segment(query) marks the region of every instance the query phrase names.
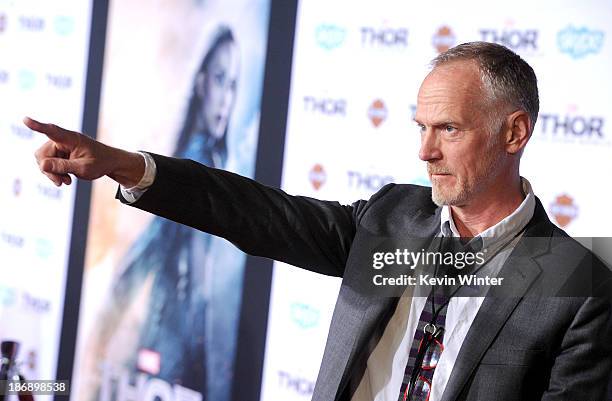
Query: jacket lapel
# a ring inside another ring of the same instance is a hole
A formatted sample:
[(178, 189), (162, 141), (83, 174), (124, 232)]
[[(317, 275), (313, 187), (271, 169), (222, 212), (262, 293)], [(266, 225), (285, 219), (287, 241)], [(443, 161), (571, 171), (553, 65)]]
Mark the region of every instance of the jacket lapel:
[[(398, 298), (386, 297), (373, 297), (356, 290), (358, 282), (372, 279), (372, 269), (363, 267), (363, 255), (358, 252), (348, 258), (347, 265), (358, 265), (362, 267), (350, 277), (345, 276), (334, 312), (322, 363), (312, 399), (312, 401), (337, 399), (345, 395), (349, 397), (361, 380), (369, 355), (378, 341), (397, 303)], [(432, 214), (421, 211), (404, 222), (404, 232), (408, 236), (418, 237), (424, 240), (436, 234), (439, 229), (440, 219), (439, 208)], [(365, 242), (370, 242), (374, 236), (370, 233), (358, 232), (352, 246), (357, 249)]]
[(535, 258), (548, 251), (552, 226), (539, 200), (536, 197), (536, 207), (533, 218), (528, 224), (524, 235), (515, 248), (501, 270), (499, 276), (504, 278), (504, 283), (510, 283), (510, 287), (492, 287), (483, 302), (472, 324), (462, 345), (443, 395), (440, 401), (453, 401), (457, 400), (468, 380), (499, 332), (527, 291), (542, 271)]

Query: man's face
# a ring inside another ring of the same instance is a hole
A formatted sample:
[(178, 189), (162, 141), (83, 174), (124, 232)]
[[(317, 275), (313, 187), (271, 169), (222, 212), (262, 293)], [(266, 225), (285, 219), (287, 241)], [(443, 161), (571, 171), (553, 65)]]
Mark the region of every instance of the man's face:
[(493, 115), (485, 98), (477, 65), (471, 61), (456, 61), (435, 68), (425, 79), (419, 91), (415, 118), (421, 133), (421, 146), (418, 157), (427, 162), (428, 173), (432, 184), (432, 199), (438, 205), (466, 206), (483, 194), (494, 189), (503, 166), (504, 147), (498, 132), (500, 127), (492, 127), (496, 131), (490, 134), (491, 127), (489, 116)]

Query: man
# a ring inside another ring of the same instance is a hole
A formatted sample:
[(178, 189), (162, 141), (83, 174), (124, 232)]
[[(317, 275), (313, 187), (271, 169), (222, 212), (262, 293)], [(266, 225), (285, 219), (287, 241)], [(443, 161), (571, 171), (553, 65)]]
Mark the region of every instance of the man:
[[(609, 379), (611, 326), (609, 298), (593, 296), (593, 274), (610, 283), (606, 268), (549, 221), (529, 182), (519, 176), (520, 157), (529, 139), (539, 111), (536, 76), (530, 66), (504, 46), (477, 42), (460, 45), (438, 56), (419, 90), (415, 119), (421, 131), (420, 159), (426, 161), (433, 188), (388, 184), (368, 201), (359, 201), (350, 206), (290, 195), (227, 172), (206, 167), (193, 162), (144, 153), (131, 153), (98, 143), (80, 134), (27, 119), (26, 126), (46, 134), (50, 140), (35, 153), (41, 170), (57, 185), (71, 183), (70, 173), (87, 180), (107, 175), (122, 185), (117, 197), (123, 202), (225, 238), (250, 254), (269, 257), (324, 274), (343, 277), (313, 400), (436, 400), (602, 400)], [(490, 276), (506, 279), (511, 284), (503, 290), (491, 287), (487, 297), (462, 297), (434, 291), (418, 297), (408, 285), (402, 297), (371, 296), (360, 289), (372, 279), (371, 270), (364, 269), (363, 250), (372, 248), (371, 237), (383, 238), (473, 237), (466, 246), (476, 246), (490, 255), (482, 265)], [(572, 294), (566, 298), (548, 296), (552, 287), (554, 294)]]

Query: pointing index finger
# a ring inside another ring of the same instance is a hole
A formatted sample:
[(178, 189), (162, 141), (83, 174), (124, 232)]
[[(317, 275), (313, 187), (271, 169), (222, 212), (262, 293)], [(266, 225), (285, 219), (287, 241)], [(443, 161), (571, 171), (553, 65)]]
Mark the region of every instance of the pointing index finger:
[(71, 137), (70, 132), (63, 129), (53, 124), (42, 123), (29, 117), (25, 117), (22, 122), (29, 128), (33, 130), (44, 134), (50, 139), (55, 142), (62, 144), (70, 144), (73, 138)]

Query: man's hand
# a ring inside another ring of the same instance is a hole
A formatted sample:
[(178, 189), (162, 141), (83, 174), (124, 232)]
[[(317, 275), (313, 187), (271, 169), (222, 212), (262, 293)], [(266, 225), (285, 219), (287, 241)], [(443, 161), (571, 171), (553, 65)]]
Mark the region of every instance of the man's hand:
[(41, 123), (27, 117), (23, 121), (26, 126), (35, 131), (45, 134), (50, 139), (35, 152), (35, 156), (40, 169), (46, 176), (58, 186), (64, 184), (69, 185), (72, 180), (69, 174), (73, 174), (80, 179), (93, 180), (106, 175), (125, 187), (133, 187), (138, 183), (144, 174), (144, 160), (141, 155), (125, 151), (105, 145), (77, 132), (69, 131), (52, 124)]

